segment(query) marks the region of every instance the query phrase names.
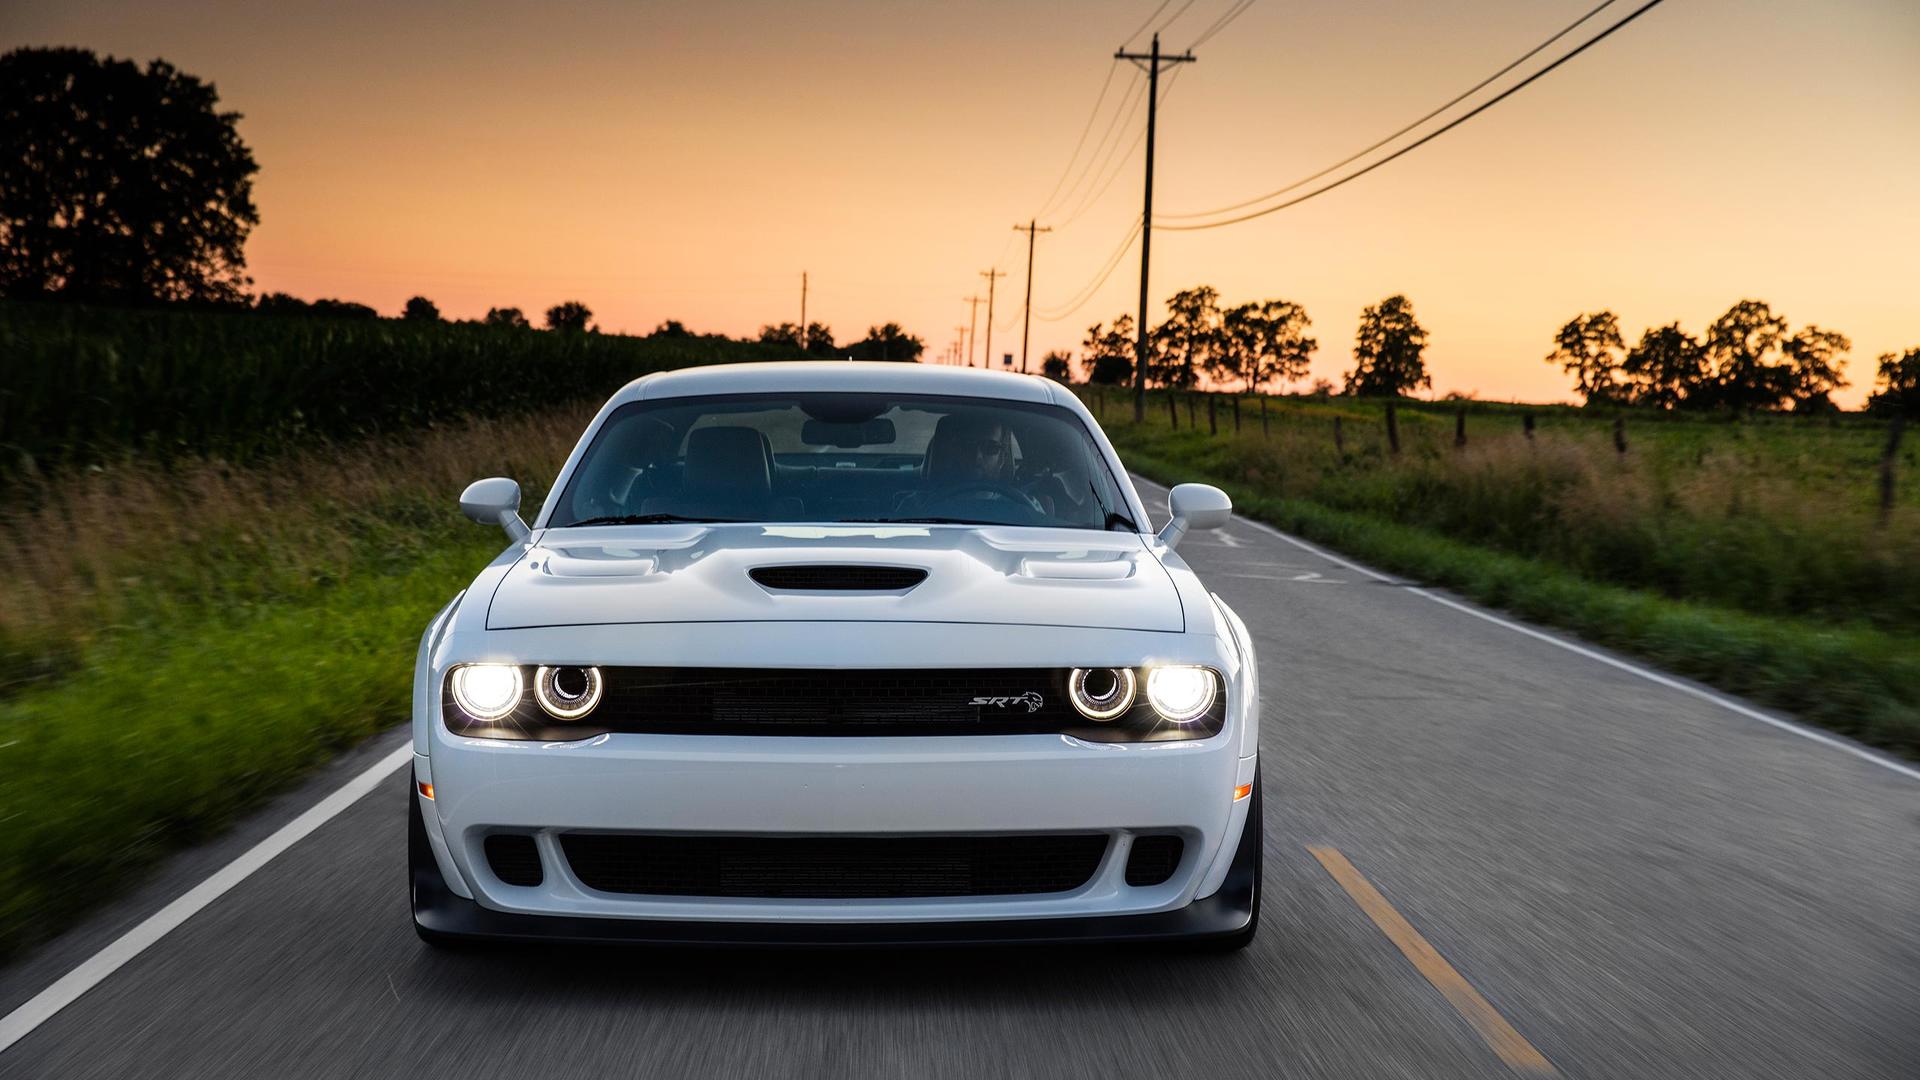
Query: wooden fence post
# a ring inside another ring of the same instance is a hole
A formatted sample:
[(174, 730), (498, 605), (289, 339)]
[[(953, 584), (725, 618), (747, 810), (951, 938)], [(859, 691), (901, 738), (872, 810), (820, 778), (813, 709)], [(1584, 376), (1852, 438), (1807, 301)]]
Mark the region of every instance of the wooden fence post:
[(1397, 401), (1391, 398), (1386, 401), (1385, 414), (1385, 424), (1391, 453), (1396, 455), (1400, 453), (1401, 447), (1397, 421)]
[(1178, 430), (1177, 404), (1173, 390), (1170, 388), (1165, 391), (1169, 414), (1170, 430)]
[(1207, 392), (1206, 396), (1208, 407), (1209, 435), (1218, 435), (1218, 430), (1216, 406), (1217, 396), (1214, 392)]
[(1613, 428), (1613, 438), (1614, 446), (1618, 454), (1623, 455), (1627, 453), (1628, 447), (1625, 433), (1623, 416), (1616, 416)]
[(1535, 416), (1531, 413), (1525, 413), (1523, 416), (1523, 433), (1525, 438), (1530, 442), (1534, 439), (1535, 431)]
[(1263, 395), (1260, 399), (1260, 410), (1263, 438), (1270, 438), (1270, 431), (1268, 415), (1268, 404), (1267, 397)]
[(1879, 524), (1883, 527), (1889, 523), (1895, 505), (1896, 485), (1896, 463), (1902, 437), (1905, 417), (1903, 413), (1896, 413), (1891, 422), (1886, 446), (1880, 463), (1879, 476)]
[(1454, 443), (1456, 449), (1462, 449), (1466, 447), (1467, 443), (1466, 420), (1468, 415), (1463, 405), (1457, 410)]
[(1195, 403), (1193, 393), (1189, 392), (1186, 397), (1188, 426), (1190, 431), (1197, 429), (1196, 411), (1197, 407)]
[(1344, 459), (1345, 453), (1344, 442), (1342, 428), (1342, 419), (1338, 414), (1334, 418), (1334, 424), (1333, 431), (1336, 450)]

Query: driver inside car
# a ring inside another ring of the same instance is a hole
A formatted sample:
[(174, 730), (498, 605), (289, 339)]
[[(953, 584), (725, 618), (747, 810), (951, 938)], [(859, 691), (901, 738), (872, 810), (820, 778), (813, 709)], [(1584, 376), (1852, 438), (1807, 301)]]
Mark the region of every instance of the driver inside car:
[(1051, 500), (1046, 496), (1033, 497), (1019, 482), (1015, 462), (1014, 435), (999, 421), (956, 413), (941, 418), (927, 447), (923, 472), (925, 488), (908, 496), (903, 505), (922, 506), (940, 502), (946, 494), (979, 490), (991, 497), (1006, 497), (992, 489), (1020, 493), (1046, 513), (1051, 513)]

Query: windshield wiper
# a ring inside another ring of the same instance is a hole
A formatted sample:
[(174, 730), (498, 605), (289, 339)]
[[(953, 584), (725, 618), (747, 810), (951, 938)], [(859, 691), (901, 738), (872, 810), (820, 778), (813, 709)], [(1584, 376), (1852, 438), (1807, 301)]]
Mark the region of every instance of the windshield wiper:
[(602, 525), (633, 525), (675, 523), (739, 523), (740, 519), (733, 519), (687, 516), (668, 513), (656, 513), (640, 515), (622, 515), (595, 517), (572, 522), (560, 527), (578, 527)]
[(951, 517), (914, 517), (904, 518), (886, 517), (884, 518), (868, 518), (836, 519), (836, 523), (910, 524), (986, 525), (1012, 525), (1009, 522)]

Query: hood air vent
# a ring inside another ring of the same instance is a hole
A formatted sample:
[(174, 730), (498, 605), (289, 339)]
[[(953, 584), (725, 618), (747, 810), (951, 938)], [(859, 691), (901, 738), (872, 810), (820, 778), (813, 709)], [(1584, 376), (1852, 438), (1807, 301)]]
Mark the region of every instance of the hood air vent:
[(884, 566), (826, 564), (758, 567), (748, 571), (753, 580), (767, 589), (787, 591), (902, 591), (920, 584), (927, 576), (927, 571), (920, 568)]

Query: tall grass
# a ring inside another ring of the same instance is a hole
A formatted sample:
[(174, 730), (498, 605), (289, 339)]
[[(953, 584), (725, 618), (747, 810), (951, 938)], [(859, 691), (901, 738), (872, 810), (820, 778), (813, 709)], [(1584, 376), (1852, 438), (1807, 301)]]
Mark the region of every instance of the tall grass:
[(185, 454), (249, 461), (310, 442), (406, 431), (471, 415), (500, 416), (606, 395), (630, 379), (653, 370), (699, 364), (787, 357), (785, 350), (706, 336), (644, 338), (446, 323), (334, 319), (158, 310), (120, 310), (0, 301), (0, 481), (12, 474), (56, 471), (64, 465), (125, 458), (164, 459)]

